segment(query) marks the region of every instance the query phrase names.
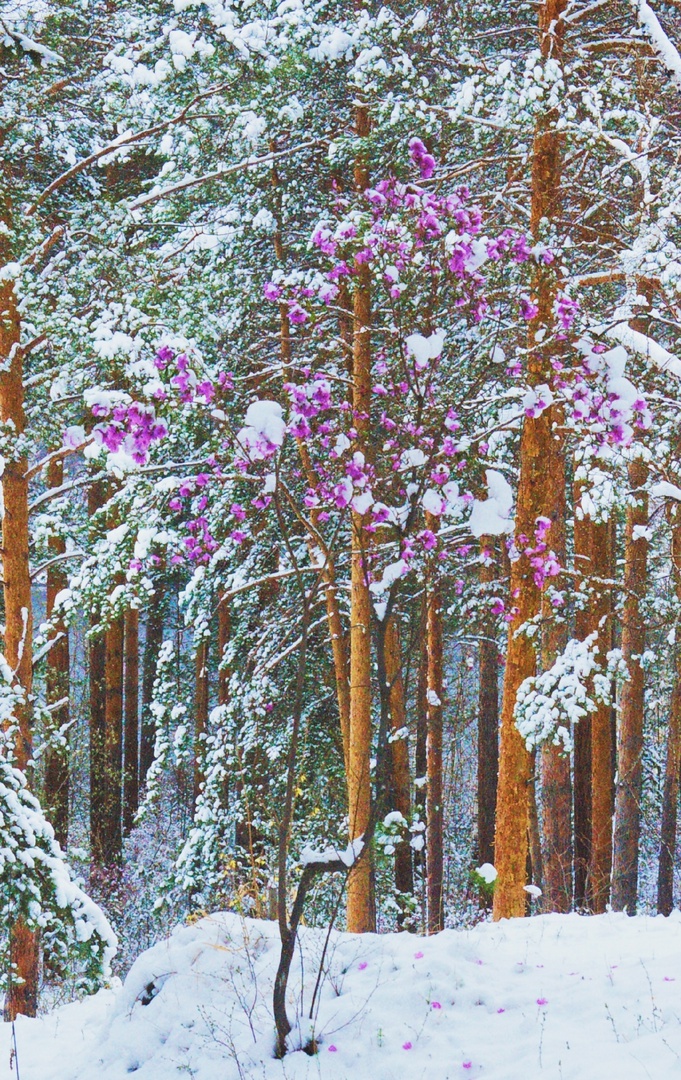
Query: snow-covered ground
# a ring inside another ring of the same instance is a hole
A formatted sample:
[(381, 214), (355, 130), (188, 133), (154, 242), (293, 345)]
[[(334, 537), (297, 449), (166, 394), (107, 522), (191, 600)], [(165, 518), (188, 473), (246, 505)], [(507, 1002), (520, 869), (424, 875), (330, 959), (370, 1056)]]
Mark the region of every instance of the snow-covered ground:
[[(552, 915), (479, 926), (470, 931), (448, 931), (425, 940), (408, 934), (360, 937), (333, 932), (327, 948), (314, 1025), (320, 1053), (291, 1052), (282, 1062), (272, 1059), (271, 987), (278, 957), (277, 926), (221, 913), (182, 929), (138, 958), (124, 985), (36, 1020), (19, 1019), (16, 1032), (21, 1080), (122, 1080), (134, 1073), (141, 1080), (242, 1080), (300, 1080), (315, 1077), (344, 1080), (455, 1080), (478, 1076), (487, 1080), (665, 1080), (681, 1075), (681, 913), (667, 919), (610, 915), (590, 917)], [(301, 1046), (309, 1031), (310, 1001), (326, 939), (323, 931), (303, 928), (291, 980), (289, 1013), (300, 1021), (292, 1040)], [(11, 1028), (0, 1024), (0, 1078), (17, 1078), (9, 1068)]]

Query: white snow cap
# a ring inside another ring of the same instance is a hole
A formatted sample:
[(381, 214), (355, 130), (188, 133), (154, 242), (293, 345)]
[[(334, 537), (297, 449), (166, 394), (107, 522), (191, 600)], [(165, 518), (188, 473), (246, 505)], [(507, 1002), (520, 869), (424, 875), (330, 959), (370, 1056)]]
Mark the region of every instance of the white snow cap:
[(486, 475), (487, 485), (489, 496), (485, 501), (475, 500), (469, 522), (469, 527), (473, 536), (478, 538), (484, 535), (499, 535), (511, 532), (513, 527), (511, 513), (513, 502), (513, 492), (504, 475), (495, 469), (486, 469)]
[(406, 338), (405, 344), (409, 353), (414, 356), (416, 369), (421, 371), (427, 368), (431, 360), (437, 359), (442, 353), (444, 347), (445, 333), (439, 329), (427, 338), (418, 333), (413, 334)]
[(283, 443), (286, 430), (282, 407), (276, 402), (268, 400), (260, 400), (253, 403), (248, 407), (245, 418), (245, 426), (238, 432), (237, 440), (253, 460), (259, 460), (267, 456), (266, 443), (273, 447), (280, 447)]
[(490, 862), (486, 862), (477, 868), (476, 872), (486, 883), (490, 884), (495, 881), (498, 875), (496, 868)]

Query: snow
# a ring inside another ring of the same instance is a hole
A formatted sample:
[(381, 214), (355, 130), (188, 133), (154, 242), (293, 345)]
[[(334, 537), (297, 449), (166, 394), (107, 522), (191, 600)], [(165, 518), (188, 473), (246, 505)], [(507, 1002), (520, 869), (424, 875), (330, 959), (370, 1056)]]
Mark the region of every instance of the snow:
[[(314, 1030), (320, 1049), (315, 1057), (296, 1050), (310, 1035), (307, 1013), (327, 932), (303, 927), (293, 966), (288, 1001), (292, 1051), (280, 1062), (272, 1057), (271, 991), (280, 949), (276, 924), (220, 913), (180, 929), (137, 959), (124, 983), (79, 1003), (67, 1005), (38, 1020), (18, 1019), (16, 1033), (21, 1075), (28, 1080), (124, 1080), (132, 1073), (141, 1080), (171, 1080), (190, 1075), (196, 1080), (281, 1080), (371, 1078), (375, 1080), (456, 1080), (469, 1076), (490, 1080), (647, 1080), (678, 1075), (681, 1040), (677, 985), (681, 978), (681, 913), (667, 919), (609, 914), (598, 916), (552, 915), (482, 924), (465, 932), (450, 930), (426, 939), (409, 934), (355, 935), (331, 932)], [(0, 1061), (9, 1060), (11, 1027), (0, 1028)], [(300, 1010), (301, 971), (306, 999)]]
[(667, 481), (659, 481), (651, 486), (650, 493), (652, 497), (661, 499), (670, 498), (681, 501), (681, 488)]
[(681, 56), (675, 46), (665, 32), (656, 15), (646, 0), (638, 0), (637, 9), (638, 21), (645, 30), (651, 42), (653, 47), (672, 76), (672, 80), (676, 85), (681, 87)]
[(478, 538), (484, 535), (498, 535), (511, 532), (513, 528), (511, 513), (513, 498), (512, 490), (502, 473), (493, 469), (486, 469), (486, 477), (489, 496), (486, 500), (474, 500), (473, 507), (469, 521), (469, 528), (473, 536)]
[(486, 862), (477, 868), (477, 873), (483, 880), (489, 884), (496, 880), (498, 874), (496, 869), (490, 862)]
[(429, 367), (431, 361), (437, 359), (443, 352), (445, 336), (444, 331), (439, 330), (432, 334), (427, 338), (418, 333), (408, 336), (405, 343), (408, 351), (414, 358), (416, 370), (422, 371)]

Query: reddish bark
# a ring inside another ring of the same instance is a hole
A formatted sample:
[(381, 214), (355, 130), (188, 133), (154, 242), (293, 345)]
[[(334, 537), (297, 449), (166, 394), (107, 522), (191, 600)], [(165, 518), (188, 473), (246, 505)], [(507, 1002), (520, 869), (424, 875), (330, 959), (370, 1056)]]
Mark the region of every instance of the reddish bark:
[[(591, 912), (603, 913), (610, 899), (610, 880), (612, 860), (613, 772), (613, 739), (611, 707), (600, 702), (591, 718), (591, 847), (588, 872), (587, 899)], [(601, 664), (612, 646), (612, 609), (611, 584), (614, 567), (614, 528), (611, 521), (592, 525), (591, 569), (596, 578), (595, 595), (590, 604), (591, 626), (598, 630), (598, 653)]]
[(636, 913), (638, 885), (638, 864), (641, 812), (644, 699), (644, 673), (640, 659), (645, 649), (645, 626), (640, 608), (647, 585), (647, 539), (639, 532), (648, 525), (648, 497), (643, 489), (648, 475), (647, 465), (639, 459), (629, 464), (629, 481), (635, 504), (627, 507), (626, 518), (624, 584), (625, 595), (622, 628), (622, 654), (630, 676), (623, 685), (620, 707), (617, 765), (618, 782), (616, 792), (613, 849), (612, 902), (614, 910), (626, 910), (631, 916)]
[(203, 755), (202, 742), (207, 731), (208, 723), (209, 697), (208, 664), (208, 639), (203, 639), (197, 646), (195, 658), (195, 684), (194, 707), (195, 718), (194, 737), (193, 797), (194, 806), (204, 782), (203, 765)]
[[(29, 555), (28, 487), (26, 458), (8, 456), (1, 479), (4, 508), (2, 523), (2, 566), (4, 609), (4, 655), (15, 681), (25, 692), (24, 702), (16, 708), (14, 719), (17, 725), (14, 753), (16, 767), (24, 773), (32, 755), (30, 695), (32, 688), (33, 641), (32, 600)], [(0, 419), (19, 436), (25, 431), (23, 355), (20, 346), (20, 327), (13, 281), (0, 282)], [(34, 1017), (37, 1009), (39, 948), (37, 935), (20, 918), (9, 927), (11, 957), (15, 973), (5, 997), (4, 1018), (13, 1020), (18, 1013)], [(0, 255), (9, 256), (4, 239), (0, 245)]]
[[(389, 685), (391, 735), (401, 734), (391, 744), (390, 767), (390, 809), (399, 811), (408, 822), (411, 814), (410, 786), (410, 770), (408, 744), (406, 733), (407, 720), (400, 635), (397, 621), (394, 615), (388, 621), (385, 638), (385, 657), (386, 675)], [(404, 841), (397, 845), (395, 856), (395, 889), (402, 894), (411, 894), (413, 890), (413, 878), (411, 848), (408, 842)]]
[[(350, 709), (348, 763), (348, 799), (350, 840), (363, 836), (369, 823), (371, 800), (370, 764), (372, 727), (371, 702), (371, 627), (372, 607), (365, 566), (365, 537), (362, 516), (353, 510), (352, 515), (350, 652)], [(371, 271), (367, 263), (357, 269), (353, 301), (353, 355), (352, 400), (358, 447), (366, 454), (371, 402)], [(372, 860), (364, 857), (349, 875), (347, 895), (347, 927), (350, 932), (372, 932), (376, 928)], [(361, 138), (369, 134), (370, 126), (367, 108), (360, 106), (356, 108), (356, 133)], [(365, 164), (359, 159), (355, 169), (355, 185), (360, 192), (368, 187), (369, 179)]]
[[(674, 868), (677, 832), (677, 818), (681, 761), (681, 642), (677, 626), (675, 646), (675, 681), (672, 696), (667, 738), (667, 747), (662, 809), (658, 881), (657, 909), (659, 914), (669, 915), (673, 909)], [(677, 598), (681, 603), (681, 515), (676, 507), (670, 512), (673, 516), (671, 549), (672, 577)]]
[[(62, 847), (66, 847), (68, 836), (69, 814), (69, 772), (67, 747), (51, 747), (46, 754), (45, 767), (45, 806), (54, 829), (56, 838)], [(69, 720), (69, 644), (68, 629), (60, 620), (54, 627), (55, 643), (51, 648), (47, 657), (46, 688), (48, 705), (54, 706), (60, 703), (51, 713), (51, 720), (55, 731), (65, 727)], [(48, 620), (52, 619), (56, 596), (67, 584), (67, 575), (60, 562), (56, 562), (47, 569), (46, 602), (46, 616)], [(46, 471), (49, 488), (59, 488), (63, 482), (63, 458), (51, 460)], [(50, 559), (58, 559), (65, 551), (65, 542), (59, 537), (50, 537), (49, 546)]]
[[(426, 697), (427, 719), (427, 787), (426, 816), (427, 916), (428, 932), (432, 934), (444, 929), (443, 877), (444, 860), (443, 855), (443, 728), (442, 712), (443, 680), (443, 639), (441, 590), (437, 576), (437, 569), (432, 567), (427, 587), (427, 686)], [(427, 513), (426, 527), (437, 532), (438, 521)]]
[[(482, 619), (479, 652), (478, 738), (477, 799), (477, 857), (479, 865), (486, 862), (494, 864), (494, 828), (498, 772), (499, 710), (499, 654), (495, 636), (495, 624), (492, 616)], [(498, 567), (494, 557), (495, 547), (495, 538), (483, 536), (480, 541), (481, 550), (489, 553), (489, 559), (480, 566), (480, 581), (483, 586), (492, 584), (498, 576)]]
[(132, 829), (139, 802), (139, 613), (137, 609), (130, 609), (126, 612), (124, 629), (125, 643), (124, 692), (124, 749), (123, 778), (123, 829), (126, 834)]
[[(535, 583), (533, 570), (526, 556), (512, 562), (510, 583), (516, 611), (509, 628), (501, 717), (501, 735), (495, 847), (495, 863), (498, 873), (494, 899), (494, 919), (525, 914), (529, 813), (528, 789), (531, 772), (530, 756), (515, 725), (514, 713), (518, 689), (523, 681), (535, 674), (537, 658), (531, 639), (519, 629), (540, 615), (542, 593)], [(520, 470), (515, 524), (516, 536), (534, 537), (538, 517), (551, 517), (556, 489), (564, 483), (561, 447), (555, 443), (554, 421), (560, 418), (554, 405), (537, 416), (524, 419), (520, 450)], [(538, 121), (534, 136), (532, 162), (530, 222), (532, 236), (539, 240), (543, 221), (552, 220), (560, 203), (561, 137), (554, 126), (555, 116), (549, 112)], [(538, 307), (537, 321), (533, 323), (528, 374), (533, 385), (551, 381), (551, 352), (536, 345), (535, 329), (552, 326), (555, 280), (549, 271), (538, 269), (534, 284)], [(565, 25), (561, 18), (567, 0), (548, 0), (538, 8), (541, 55), (561, 60)]]

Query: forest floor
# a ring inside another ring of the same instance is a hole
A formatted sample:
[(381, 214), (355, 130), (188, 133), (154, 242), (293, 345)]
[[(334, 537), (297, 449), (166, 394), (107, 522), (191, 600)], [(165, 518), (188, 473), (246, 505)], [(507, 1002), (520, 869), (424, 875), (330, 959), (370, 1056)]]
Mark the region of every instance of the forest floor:
[[(12, 1080), (122, 1080), (133, 1074), (141, 1080), (251, 1080), (303, 1080), (456, 1080), (476, 1076), (489, 1080), (662, 1080), (681, 1076), (681, 912), (667, 919), (609, 914), (592, 917), (549, 915), (448, 931), (426, 939), (408, 934), (354, 936), (335, 932), (330, 935), (314, 1009), (318, 1054), (291, 1051), (282, 1062), (272, 1058), (271, 990), (279, 954), (277, 925), (220, 913), (183, 928), (139, 957), (124, 982), (82, 1002), (66, 1005), (36, 1020), (18, 1019), (16, 1031), (19, 1070), (10, 1068), (11, 1025), (0, 1025), (0, 1077)], [(289, 1016), (298, 1019), (290, 1040), (293, 1048), (309, 1039), (311, 1000), (326, 939), (325, 931), (303, 928), (291, 976)]]

